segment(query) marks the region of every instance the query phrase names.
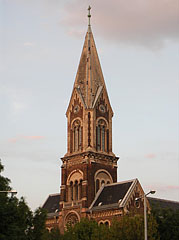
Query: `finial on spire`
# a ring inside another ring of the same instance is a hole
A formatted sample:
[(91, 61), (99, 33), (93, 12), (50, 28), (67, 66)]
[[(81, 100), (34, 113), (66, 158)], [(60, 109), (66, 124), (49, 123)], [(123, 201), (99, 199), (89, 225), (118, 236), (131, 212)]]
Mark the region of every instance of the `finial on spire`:
[(89, 19), (88, 26), (92, 26), (90, 24), (91, 13), (90, 15), (91, 6), (89, 6), (88, 9), (88, 17)]

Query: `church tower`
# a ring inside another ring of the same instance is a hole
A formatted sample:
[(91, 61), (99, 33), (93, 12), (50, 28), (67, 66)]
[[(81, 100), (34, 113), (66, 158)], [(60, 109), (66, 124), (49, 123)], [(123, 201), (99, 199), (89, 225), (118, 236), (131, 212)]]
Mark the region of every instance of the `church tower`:
[(66, 114), (68, 124), (67, 135), (67, 152), (62, 159), (62, 173), (60, 199), (60, 228), (62, 229), (67, 223), (71, 222), (72, 224), (78, 221), (83, 217), (86, 217), (89, 208), (101, 186), (104, 185), (117, 182), (117, 158), (112, 151), (112, 123), (113, 111), (109, 99), (100, 63), (91, 28), (90, 19), (90, 6), (88, 16), (89, 20), (88, 29), (86, 34), (79, 65), (70, 100)]

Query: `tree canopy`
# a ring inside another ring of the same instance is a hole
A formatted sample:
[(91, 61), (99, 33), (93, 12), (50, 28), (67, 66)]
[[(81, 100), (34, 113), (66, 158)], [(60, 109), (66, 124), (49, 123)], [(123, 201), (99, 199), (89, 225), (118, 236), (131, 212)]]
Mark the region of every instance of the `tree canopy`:
[(162, 240), (169, 240), (167, 239), (178, 240), (179, 238), (179, 208), (178, 210), (174, 210), (169, 208), (162, 209), (159, 205), (158, 207), (155, 206), (152, 211), (152, 213), (156, 220), (158, 227), (158, 231)]
[[(123, 216), (120, 221), (114, 219), (110, 227), (103, 225), (99, 225), (93, 220), (83, 219), (73, 227), (72, 226), (68, 228), (64, 235), (64, 240), (70, 240), (68, 239), (75, 240), (143, 240), (144, 238), (144, 225), (143, 223), (144, 221), (142, 216), (133, 216), (135, 217), (127, 216)], [(155, 219), (151, 216), (149, 216), (148, 221), (148, 240), (158, 240), (159, 236), (157, 230), (157, 225)]]
[[(46, 213), (43, 209), (39, 208), (33, 213), (28, 206), (23, 197), (19, 199), (4, 192), (0, 192), (0, 239), (3, 240), (43, 240), (47, 234), (47, 231), (45, 227)], [(4, 168), (0, 160), (0, 191), (7, 191), (11, 190), (10, 184), (10, 180), (2, 175)]]

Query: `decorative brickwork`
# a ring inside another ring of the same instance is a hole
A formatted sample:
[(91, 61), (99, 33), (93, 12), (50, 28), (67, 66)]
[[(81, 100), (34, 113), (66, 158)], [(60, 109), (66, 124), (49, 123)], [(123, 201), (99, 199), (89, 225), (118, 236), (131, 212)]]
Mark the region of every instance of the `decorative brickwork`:
[(96, 193), (103, 184), (115, 183), (117, 180), (117, 163), (118, 157), (115, 156), (112, 151), (112, 122), (113, 112), (109, 100), (99, 60), (97, 53), (91, 28), (88, 28), (83, 49), (71, 98), (66, 114), (68, 123), (68, 129), (67, 144), (68, 146), (66, 155), (62, 159), (62, 184), (61, 189), (60, 212), (59, 216), (60, 228), (63, 232), (66, 223), (69, 221), (74, 222), (80, 220), (80, 218), (89, 215), (88, 210), (95, 197)]

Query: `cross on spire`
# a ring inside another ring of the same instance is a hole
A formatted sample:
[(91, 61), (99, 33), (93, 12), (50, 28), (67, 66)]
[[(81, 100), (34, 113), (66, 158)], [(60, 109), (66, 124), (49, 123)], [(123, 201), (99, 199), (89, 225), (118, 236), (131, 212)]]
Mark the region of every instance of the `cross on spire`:
[(89, 18), (88, 26), (92, 26), (90, 24), (91, 12), (90, 14), (91, 6), (89, 6), (88, 9), (88, 20)]

